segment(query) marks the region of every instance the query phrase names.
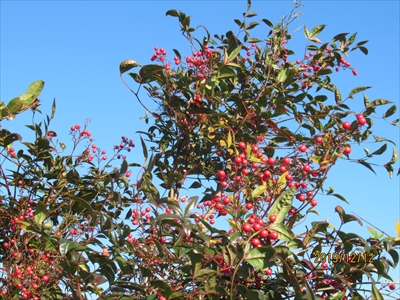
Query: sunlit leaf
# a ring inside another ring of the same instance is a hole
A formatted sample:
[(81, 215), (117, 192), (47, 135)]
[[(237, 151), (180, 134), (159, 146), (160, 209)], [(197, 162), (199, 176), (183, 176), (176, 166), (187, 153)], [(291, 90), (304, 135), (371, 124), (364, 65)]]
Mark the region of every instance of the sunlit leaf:
[(133, 60), (125, 60), (120, 64), (119, 68), (120, 72), (121, 75), (127, 71), (135, 67), (142, 66), (139, 63)]

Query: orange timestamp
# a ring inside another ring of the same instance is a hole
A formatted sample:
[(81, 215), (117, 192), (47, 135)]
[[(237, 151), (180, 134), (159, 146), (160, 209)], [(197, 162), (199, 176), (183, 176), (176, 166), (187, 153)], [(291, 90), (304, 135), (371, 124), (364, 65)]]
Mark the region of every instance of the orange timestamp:
[(317, 252), (315, 253), (314, 254), (314, 263), (318, 264), (319, 263), (335, 263), (346, 262), (352, 264), (361, 263), (359, 262), (369, 263), (373, 263), (374, 258), (376, 254), (370, 253), (358, 253), (354, 252), (348, 253), (331, 253)]

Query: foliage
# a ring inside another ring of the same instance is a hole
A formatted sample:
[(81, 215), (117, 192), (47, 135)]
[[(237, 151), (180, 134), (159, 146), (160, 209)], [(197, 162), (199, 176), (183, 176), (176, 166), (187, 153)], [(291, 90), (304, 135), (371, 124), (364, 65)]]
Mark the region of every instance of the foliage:
[[(251, 30), (261, 24), (248, 20), (256, 16), (249, 3), (242, 20), (235, 20), (239, 32), (212, 36), (204, 26), (206, 37), (198, 39), (188, 16), (172, 9), (166, 15), (178, 18), (181, 31), (189, 42), (192, 55), (184, 59), (175, 48), (174, 69), (168, 60), (166, 49), (156, 48), (151, 63), (143, 66), (131, 59), (120, 64), (121, 75), (135, 67), (141, 67), (137, 73), (128, 73), (138, 86), (136, 91), (130, 89), (147, 112), (146, 123), (152, 122), (147, 132), (140, 132), (144, 159), (142, 164), (128, 163), (122, 153), (134, 147), (133, 140), (123, 137), (110, 159), (93, 141), (87, 126), (71, 126), (72, 148), (66, 155), (67, 146), (56, 139), (57, 134), (49, 128), (56, 109), (54, 101), (51, 115), (43, 122), (27, 126), (37, 135), (35, 141), (22, 143), (22, 149), (16, 152), (11, 143), (22, 140), (19, 134), (2, 129), (0, 139), (3, 160), (0, 166), (0, 241), (2, 298), (7, 299), (165, 299), (379, 299), (391, 296), (386, 286), (378, 287), (375, 278), (393, 281), (387, 272), (397, 266), (399, 259), (400, 229), (396, 222), (397, 237), (384, 236), (370, 227), (372, 238), (367, 239), (342, 229), (347, 222), (363, 223), (357, 216), (347, 214), (339, 204), (335, 209), (342, 224), (337, 229), (325, 221), (310, 223), (310, 229), (299, 233), (294, 230), (315, 208), (319, 195), (331, 195), (346, 202), (343, 197), (324, 185), (328, 174), (339, 158), (359, 163), (374, 171), (370, 160), (386, 151), (390, 140), (373, 135), (372, 128), (378, 107), (393, 102), (381, 99), (371, 101), (364, 95), (365, 110), (357, 112), (350, 110), (351, 101), (370, 87), (355, 87), (345, 99), (332, 81), (333, 72), (339, 68), (358, 74), (345, 59), (350, 51), (359, 49), (367, 55), (366, 41), (355, 43), (356, 35), (339, 34), (326, 44), (317, 38), (325, 26), (317, 26), (310, 30), (304, 27), (308, 53), (294, 62), (295, 53), (287, 48), (290, 38), (289, 25), (297, 16), (298, 2), (290, 15), (277, 26), (262, 18), (269, 31), (265, 40), (251, 37)], [(36, 110), (44, 81), (37, 81), (29, 87), (27, 93), (14, 99), (6, 106), (1, 101), (2, 119), (9, 118), (30, 108)], [(372, 141), (383, 145), (359, 159), (350, 157), (351, 145)], [(143, 87), (159, 107), (152, 112), (143, 103), (138, 94)], [(397, 151), (394, 146), (392, 156), (384, 166), (391, 177), (397, 160)], [(380, 117), (386, 120), (396, 112), (394, 104)], [(139, 167), (137, 180), (132, 184), (129, 179), (133, 167)], [(201, 196), (182, 196), (182, 189)], [(111, 164), (116, 158), (123, 161), (117, 168)], [(398, 128), (398, 119), (390, 123)]]

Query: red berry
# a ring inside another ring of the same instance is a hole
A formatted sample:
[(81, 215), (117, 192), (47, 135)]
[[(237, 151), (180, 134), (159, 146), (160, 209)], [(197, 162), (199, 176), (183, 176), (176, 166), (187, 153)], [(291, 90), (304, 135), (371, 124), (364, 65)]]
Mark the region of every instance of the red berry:
[(268, 268), (265, 273), (267, 274), (265, 275), (271, 275), (273, 273), (272, 269)]
[(246, 148), (246, 144), (243, 142), (239, 142), (238, 145), (239, 148), (244, 149)]
[(253, 207), (252, 203), (246, 203), (246, 208), (249, 210), (253, 208)]
[(271, 237), (269, 238), (274, 240), (278, 239), (279, 236), (277, 232), (270, 232), (269, 236)]
[(299, 151), (301, 152), (305, 152), (307, 149), (308, 148), (304, 145), (302, 145), (299, 147)]
[(282, 159), (283, 164), (288, 165), (292, 162), (291, 161), (289, 158), (286, 157)]
[(224, 170), (218, 170), (217, 172), (218, 176), (222, 179), (225, 178), (226, 174)]
[(315, 207), (317, 205), (317, 201), (314, 199), (313, 198), (310, 202), (311, 206)]
[(270, 166), (271, 164), (271, 166), (275, 164), (275, 162), (276, 162), (274, 158), (270, 157), (269, 157), (267, 161)]
[(358, 73), (356, 69), (353, 69), (352, 72), (355, 77), (356, 75), (357, 77)]
[(242, 158), (238, 156), (237, 155), (234, 159), (234, 162), (237, 164), (241, 164), (242, 162)]
[(365, 125), (367, 122), (365, 118), (363, 117), (358, 119), (358, 124), (361, 126)]
[(343, 153), (347, 155), (351, 153), (352, 150), (351, 149), (349, 146), (346, 146), (345, 148), (344, 146)]
[(246, 223), (242, 225), (242, 228), (244, 232), (251, 232), (252, 230), (252, 226), (248, 223)]
[(351, 125), (350, 123), (346, 121), (345, 123), (344, 121), (342, 125), (343, 129), (347, 130), (350, 129)]
[(273, 223), (276, 221), (276, 216), (275, 215), (271, 215), (270, 217), (269, 215), (269, 220), (272, 224)]
[(316, 140), (317, 143), (322, 143), (323, 142), (323, 138), (321, 136), (317, 136), (315, 140)]
[(265, 230), (261, 230), (259, 234), (260, 237), (263, 238), (267, 238), (269, 236), (269, 232), (268, 231), (264, 229)]
[(251, 244), (255, 247), (258, 247), (261, 243), (261, 242), (258, 238), (254, 238), (251, 240)]
[(395, 290), (396, 287), (395, 284), (394, 285), (393, 283), (389, 285), (389, 289), (391, 290)]

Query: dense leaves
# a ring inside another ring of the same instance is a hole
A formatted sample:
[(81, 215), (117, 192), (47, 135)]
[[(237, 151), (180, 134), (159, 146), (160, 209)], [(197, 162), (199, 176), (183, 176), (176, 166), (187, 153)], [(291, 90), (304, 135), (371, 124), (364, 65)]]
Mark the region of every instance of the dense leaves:
[[(127, 162), (123, 153), (134, 147), (133, 140), (123, 137), (110, 157), (94, 143), (86, 124), (71, 126), (72, 148), (56, 139), (57, 134), (49, 129), (56, 107), (54, 102), (51, 115), (42, 123), (27, 126), (37, 135), (34, 141), (21, 143), (21, 136), (5, 129), (1, 130), (0, 143), (4, 160), (1, 165), (0, 186), (1, 297), (5, 299), (179, 299), (363, 299), (385, 299), (393, 286), (377, 286), (376, 278), (394, 281), (387, 272), (398, 265), (400, 238), (387, 236), (368, 226), (372, 238), (366, 239), (354, 233), (344, 232), (345, 224), (353, 221), (364, 224), (356, 214), (347, 214), (341, 206), (334, 207), (341, 225), (337, 229), (326, 221), (314, 222), (301, 231), (298, 227), (309, 213), (315, 213), (320, 195), (330, 195), (343, 201), (347, 199), (325, 186), (326, 176), (339, 158), (359, 163), (375, 172), (370, 161), (391, 147), (393, 152), (384, 166), (392, 177), (398, 157), (393, 141), (372, 135), (372, 117), (385, 119), (397, 112), (394, 104), (380, 116), (374, 109), (392, 102), (381, 99), (371, 101), (364, 95), (365, 110), (356, 113), (349, 107), (367, 87), (354, 87), (345, 100), (333, 82), (333, 70), (340, 68), (358, 74), (345, 59), (357, 35), (339, 34), (326, 43), (317, 38), (326, 25), (304, 30), (308, 52), (300, 57), (287, 48), (291, 38), (288, 24), (299, 15), (292, 12), (283, 22), (275, 26), (265, 18), (262, 23), (247, 20), (258, 15), (248, 7), (241, 20), (235, 19), (240, 34), (211, 35), (203, 25), (196, 28), (207, 31), (203, 39), (196, 38), (189, 16), (176, 10), (168, 10), (167, 15), (178, 18), (181, 30), (190, 45), (190, 55), (184, 58), (175, 48), (174, 69), (164, 48), (156, 48), (149, 64), (142, 66), (130, 59), (120, 64), (120, 75), (135, 67), (141, 67), (137, 73), (129, 73), (138, 89), (133, 94), (146, 111), (147, 132), (139, 132), (144, 161), (139, 164)], [(42, 80), (30, 85), (26, 94), (1, 105), (2, 119), (11, 117), (37, 105), (32, 104), (43, 88)], [(379, 144), (372, 152), (365, 148), (366, 157), (352, 158), (350, 146), (372, 141)], [(139, 96), (140, 88), (145, 88), (149, 97), (159, 105), (156, 111), (150, 111)], [(250, 30), (266, 25), (269, 33), (262, 39), (251, 37)], [(367, 53), (364, 40), (351, 49)], [(131, 182), (130, 177), (135, 166), (138, 173), (136, 181)], [(395, 232), (400, 232), (398, 220)], [(114, 167), (113, 160), (121, 161)]]

